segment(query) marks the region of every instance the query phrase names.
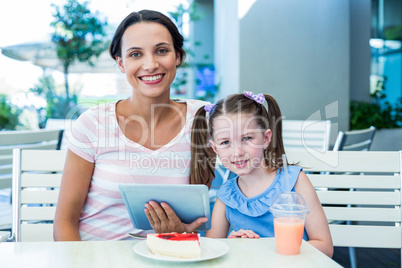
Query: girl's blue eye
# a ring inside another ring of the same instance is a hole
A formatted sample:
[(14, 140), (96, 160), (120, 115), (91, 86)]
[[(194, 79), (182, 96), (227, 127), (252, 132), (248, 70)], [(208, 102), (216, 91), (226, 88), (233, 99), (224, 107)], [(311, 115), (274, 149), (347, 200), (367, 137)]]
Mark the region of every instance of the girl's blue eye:
[(219, 144), (221, 145), (228, 145), (229, 143), (229, 141), (224, 141)]
[(243, 139), (244, 141), (248, 141), (252, 139), (252, 137), (244, 137)]

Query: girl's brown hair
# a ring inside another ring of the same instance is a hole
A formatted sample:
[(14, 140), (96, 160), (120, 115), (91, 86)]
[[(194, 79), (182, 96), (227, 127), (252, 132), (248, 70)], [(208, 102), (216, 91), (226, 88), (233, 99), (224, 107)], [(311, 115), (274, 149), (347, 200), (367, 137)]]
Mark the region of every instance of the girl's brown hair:
[(263, 105), (258, 103), (242, 94), (234, 94), (217, 102), (209, 115), (209, 119), (207, 119), (206, 114), (202, 106), (195, 116), (192, 129), (192, 136), (191, 169), (190, 180), (191, 184), (205, 184), (210, 186), (214, 177), (215, 156), (209, 147), (208, 137), (213, 137), (214, 129), (214, 119), (221, 115), (240, 114), (249, 114), (252, 118), (256, 120), (257, 125), (264, 131), (268, 129), (272, 130), (272, 136), (270, 144), (264, 151), (264, 157), (266, 166), (271, 169), (277, 169), (283, 167), (282, 156), (285, 152), (282, 137), (282, 117), (279, 105), (271, 95), (263, 94), (268, 105), (268, 112)]

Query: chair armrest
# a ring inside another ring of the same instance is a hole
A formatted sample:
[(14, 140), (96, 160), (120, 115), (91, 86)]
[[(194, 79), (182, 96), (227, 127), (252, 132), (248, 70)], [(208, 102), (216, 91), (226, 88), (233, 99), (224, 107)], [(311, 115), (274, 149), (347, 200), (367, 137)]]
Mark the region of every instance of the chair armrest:
[(10, 236), (10, 232), (4, 231), (0, 231), (0, 242), (6, 241)]

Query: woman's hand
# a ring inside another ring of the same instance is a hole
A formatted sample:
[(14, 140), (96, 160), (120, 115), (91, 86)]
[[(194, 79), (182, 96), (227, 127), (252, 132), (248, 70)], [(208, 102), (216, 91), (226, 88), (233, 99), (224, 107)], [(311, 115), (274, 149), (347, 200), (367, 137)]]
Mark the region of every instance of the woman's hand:
[(185, 232), (189, 233), (193, 232), (204, 223), (208, 221), (208, 218), (204, 217), (201, 217), (189, 224), (182, 223), (173, 210), (169, 205), (163, 202), (160, 204), (154, 201), (149, 201), (151, 202), (145, 204), (145, 213), (153, 229), (157, 233), (163, 233), (176, 232), (181, 233)]
[(229, 238), (260, 238), (260, 236), (253, 231), (251, 230), (245, 230), (241, 229), (237, 231), (232, 231), (228, 237)]

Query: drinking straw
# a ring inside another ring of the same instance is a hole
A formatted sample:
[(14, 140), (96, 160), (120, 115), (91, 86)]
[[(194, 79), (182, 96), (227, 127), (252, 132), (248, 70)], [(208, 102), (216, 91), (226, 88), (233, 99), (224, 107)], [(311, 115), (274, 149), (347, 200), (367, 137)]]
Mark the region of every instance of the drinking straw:
[(283, 166), (285, 175), (286, 187), (287, 185), (286, 189), (289, 189), (288, 192), (290, 192), (290, 187), (289, 181), (288, 174), (287, 159), (285, 154), (282, 154)]

